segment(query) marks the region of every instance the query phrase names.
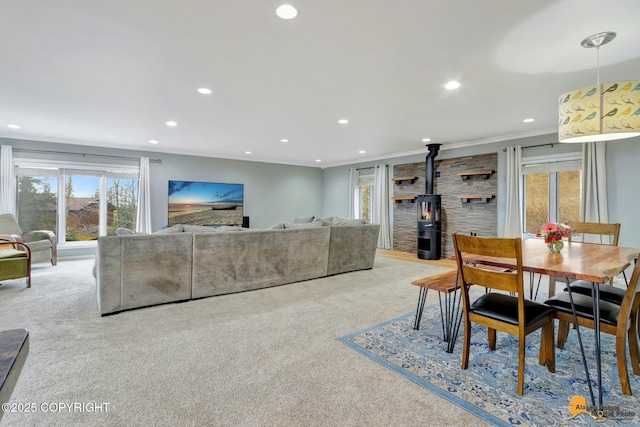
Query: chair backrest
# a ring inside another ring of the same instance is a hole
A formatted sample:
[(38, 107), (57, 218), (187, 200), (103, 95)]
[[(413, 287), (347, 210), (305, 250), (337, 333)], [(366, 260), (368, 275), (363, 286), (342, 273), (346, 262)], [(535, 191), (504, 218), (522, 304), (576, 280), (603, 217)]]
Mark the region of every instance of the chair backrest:
[[(453, 233), (452, 237), (460, 281), (462, 285), (464, 307), (468, 308), (469, 301), (468, 297), (469, 285), (476, 285), (491, 289), (516, 293), (518, 298), (520, 316), (520, 320), (524, 325), (524, 298), (522, 256), (522, 245), (521, 238), (492, 238), (469, 236)], [(515, 260), (516, 267), (509, 270), (484, 269), (481, 263), (472, 264), (465, 261), (465, 257), (472, 258), (476, 256), (502, 258), (509, 258)]]
[(630, 314), (633, 321), (637, 321), (640, 309), (640, 262), (636, 262), (634, 269), (622, 302), (620, 308), (619, 319), (629, 318)]
[(569, 236), (567, 240), (572, 241), (576, 235), (581, 235), (581, 241), (587, 243), (605, 244), (607, 245), (618, 246), (618, 242), (621, 224), (619, 223), (605, 223), (583, 222), (572, 223), (574, 234)]

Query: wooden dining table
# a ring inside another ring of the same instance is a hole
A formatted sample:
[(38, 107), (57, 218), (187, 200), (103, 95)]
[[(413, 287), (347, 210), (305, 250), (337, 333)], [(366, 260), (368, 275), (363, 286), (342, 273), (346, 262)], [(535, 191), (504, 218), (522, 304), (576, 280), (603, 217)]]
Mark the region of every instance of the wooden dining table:
[[(523, 239), (522, 246), (522, 262), (524, 271), (559, 278), (565, 278), (568, 284), (571, 280), (585, 280), (592, 283), (593, 289), (596, 359), (598, 394), (598, 407), (602, 407), (602, 387), (599, 312), (599, 287), (596, 285), (606, 283), (621, 273), (640, 255), (640, 248), (624, 247), (575, 242), (565, 242), (564, 248), (558, 253), (551, 253), (542, 239)], [(467, 257), (463, 254), (464, 261), (474, 263), (506, 268), (515, 268), (515, 259), (499, 258), (475, 255)], [(596, 406), (595, 399), (591, 384), (590, 377), (579, 328), (576, 323), (579, 342), (592, 404)], [(550, 280), (550, 296), (554, 291), (555, 280)], [(572, 303), (572, 309), (575, 316), (575, 309)]]

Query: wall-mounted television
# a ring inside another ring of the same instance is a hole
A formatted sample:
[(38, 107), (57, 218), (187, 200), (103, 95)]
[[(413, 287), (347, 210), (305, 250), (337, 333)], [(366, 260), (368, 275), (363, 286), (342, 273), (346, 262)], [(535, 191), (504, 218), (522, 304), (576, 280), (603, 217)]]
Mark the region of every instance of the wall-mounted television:
[(184, 224), (214, 226), (219, 225), (242, 225), (243, 221), (244, 188), (242, 184), (203, 182), (168, 180), (168, 225)]

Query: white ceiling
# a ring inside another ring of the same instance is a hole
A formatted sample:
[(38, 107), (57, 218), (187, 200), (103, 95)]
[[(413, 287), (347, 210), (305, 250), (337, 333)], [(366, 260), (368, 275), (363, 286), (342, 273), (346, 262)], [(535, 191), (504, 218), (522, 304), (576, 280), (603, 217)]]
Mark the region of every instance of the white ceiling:
[[(427, 151), (421, 138), (429, 137), (433, 143), (462, 145), (556, 132), (557, 102), (560, 93), (596, 83), (596, 50), (581, 48), (580, 40), (599, 31), (617, 31), (617, 39), (600, 49), (601, 81), (640, 79), (640, 0), (548, 0), (526, 1), (502, 0), (87, 0), (1, 0), (0, 5), (0, 136), (14, 138), (324, 167)], [(298, 9), (297, 19), (283, 20), (275, 16), (275, 8), (286, 1)], [(461, 81), (462, 88), (452, 93), (442, 87), (450, 79)], [(199, 86), (213, 89), (210, 96), (195, 92)], [(164, 125), (170, 119), (179, 123), (174, 129)], [(336, 123), (343, 117), (351, 121), (347, 126)], [(522, 123), (524, 118), (536, 118), (534, 123)], [(6, 127), (18, 123), (20, 130)]]

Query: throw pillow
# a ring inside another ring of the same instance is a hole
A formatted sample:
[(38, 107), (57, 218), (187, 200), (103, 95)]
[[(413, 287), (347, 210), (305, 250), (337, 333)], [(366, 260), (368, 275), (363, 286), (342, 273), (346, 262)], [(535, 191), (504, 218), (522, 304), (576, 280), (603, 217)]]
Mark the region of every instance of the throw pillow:
[(332, 225), (332, 223), (333, 217), (328, 217), (326, 218), (318, 218), (315, 220), (313, 221), (319, 221), (321, 222), (323, 226), (328, 226)]

